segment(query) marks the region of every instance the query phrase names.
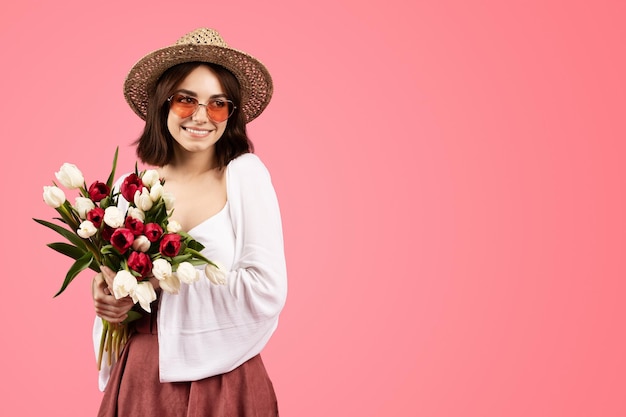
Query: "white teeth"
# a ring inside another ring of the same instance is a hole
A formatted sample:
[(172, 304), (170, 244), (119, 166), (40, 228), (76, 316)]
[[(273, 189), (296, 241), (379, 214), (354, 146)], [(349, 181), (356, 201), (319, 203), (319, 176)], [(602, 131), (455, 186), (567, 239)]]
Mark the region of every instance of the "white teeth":
[(206, 134), (210, 131), (206, 130), (198, 130), (186, 127), (185, 129), (191, 133), (201, 135)]

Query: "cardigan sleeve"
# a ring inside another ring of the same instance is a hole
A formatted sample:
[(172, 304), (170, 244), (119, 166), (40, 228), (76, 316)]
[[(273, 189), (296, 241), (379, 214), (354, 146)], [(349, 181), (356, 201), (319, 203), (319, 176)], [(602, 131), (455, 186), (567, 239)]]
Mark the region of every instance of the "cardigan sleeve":
[(257, 156), (253, 154), (246, 154), (233, 161), (228, 170), (228, 196), (236, 242), (235, 261), (227, 283), (233, 296), (238, 299), (245, 299), (250, 321), (261, 320), (277, 316), (285, 303), (287, 288), (287, 279), (281, 218), (276, 194), (272, 184), (269, 172)]

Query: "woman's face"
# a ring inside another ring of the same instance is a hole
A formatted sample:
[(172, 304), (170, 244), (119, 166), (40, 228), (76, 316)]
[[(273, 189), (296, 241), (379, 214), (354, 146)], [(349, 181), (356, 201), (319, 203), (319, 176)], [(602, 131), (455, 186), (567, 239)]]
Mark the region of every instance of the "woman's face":
[(227, 99), (217, 77), (211, 69), (205, 66), (199, 66), (192, 71), (180, 84), (173, 94), (179, 93), (185, 96), (196, 99), (201, 104), (191, 116), (181, 117), (170, 108), (167, 120), (168, 129), (179, 147), (189, 152), (202, 152), (213, 148), (224, 132), (228, 121), (216, 122), (210, 119), (205, 106), (211, 99), (220, 98)]

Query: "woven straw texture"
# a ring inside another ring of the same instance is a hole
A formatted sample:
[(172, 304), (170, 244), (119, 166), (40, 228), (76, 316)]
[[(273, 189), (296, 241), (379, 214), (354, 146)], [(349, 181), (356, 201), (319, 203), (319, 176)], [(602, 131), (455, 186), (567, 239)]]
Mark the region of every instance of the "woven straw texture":
[(149, 94), (154, 91), (158, 79), (166, 70), (175, 65), (188, 62), (205, 62), (220, 65), (232, 72), (239, 81), (242, 92), (242, 99), (241, 108), (248, 122), (259, 116), (269, 103), (273, 92), (273, 85), (271, 77), (265, 66), (255, 58), (243, 52), (229, 47), (216, 30), (205, 28), (200, 28), (189, 33), (180, 38), (174, 45), (160, 49), (150, 53), (138, 61), (129, 72), (124, 84), (124, 95), (130, 106), (137, 115), (145, 120), (147, 112)]

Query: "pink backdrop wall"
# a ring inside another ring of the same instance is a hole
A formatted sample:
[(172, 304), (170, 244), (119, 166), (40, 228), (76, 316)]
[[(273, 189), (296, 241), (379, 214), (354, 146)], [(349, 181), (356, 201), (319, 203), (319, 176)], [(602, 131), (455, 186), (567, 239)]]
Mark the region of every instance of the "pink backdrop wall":
[(198, 26), (215, 26), (232, 46), (251, 52), (265, 62), (276, 80), (275, 97), (264, 115), (249, 126), (258, 152), (272, 172), (283, 213), (290, 282), (289, 298), (279, 328), (264, 355), (279, 397), (281, 414), (288, 417), (327, 416), (626, 416), (625, 264), (626, 238), (625, 210), (626, 10), (622, 1), (332, 1), (302, 2), (114, 1), (104, 2), (23, 0), (0, 6), (0, 38), (2, 42), (1, 112), (4, 149), (1, 166), (2, 339), (0, 344), (1, 416), (94, 416), (100, 401), (90, 337), (93, 311), (89, 294), (91, 274), (81, 275), (60, 298), (52, 299), (70, 262), (45, 247), (56, 235), (31, 221), (31, 217), (50, 218), (54, 212), (42, 202), (41, 193), (63, 161), (75, 162), (92, 181), (106, 175), (115, 146), (121, 145), (121, 170), (133, 168), (132, 142), (142, 126), (124, 102), (120, 88), (127, 71), (143, 54), (169, 43)]

